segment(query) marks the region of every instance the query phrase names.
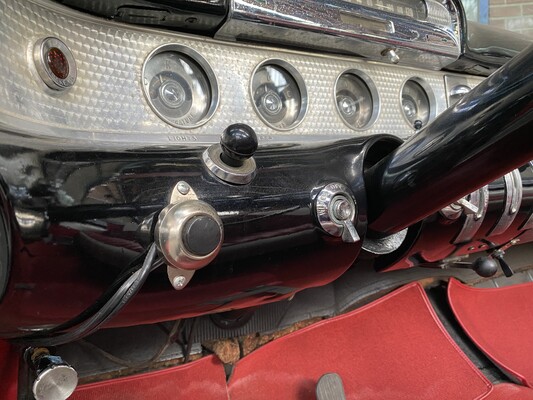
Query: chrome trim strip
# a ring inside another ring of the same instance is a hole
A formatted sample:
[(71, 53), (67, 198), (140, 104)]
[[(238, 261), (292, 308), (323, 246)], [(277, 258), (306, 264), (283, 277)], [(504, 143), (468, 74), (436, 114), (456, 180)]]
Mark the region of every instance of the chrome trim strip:
[[(325, 1), (319, 0), (310, 1), (292, 0), (232, 0), (228, 19), (215, 36), (227, 40), (250, 40), (283, 44), (358, 55), (375, 60), (389, 62), (398, 62), (404, 65), (423, 66), (434, 69), (440, 69), (458, 60), (461, 51), (460, 12), (451, 1), (444, 4), (435, 0), (426, 0), (428, 15), (424, 21), (377, 9), (378, 5), (370, 7), (371, 1), (367, 1), (365, 6), (354, 1), (332, 0)], [(390, 49), (399, 57), (389, 58)], [(455, 8), (449, 11), (446, 7)]]
[(473, 239), (474, 236), (482, 225), (488, 208), (489, 200), (489, 194), (488, 185), (486, 185), (471, 194), (469, 202), (478, 207), (478, 212), (474, 214), (467, 214), (462, 228), (457, 237), (453, 240), (453, 244), (459, 244), (467, 242)]
[(517, 168), (503, 177), (505, 185), (505, 201), (504, 210), (498, 221), (488, 235), (490, 237), (504, 233), (511, 225), (516, 217), (522, 201), (522, 181), (520, 173)]

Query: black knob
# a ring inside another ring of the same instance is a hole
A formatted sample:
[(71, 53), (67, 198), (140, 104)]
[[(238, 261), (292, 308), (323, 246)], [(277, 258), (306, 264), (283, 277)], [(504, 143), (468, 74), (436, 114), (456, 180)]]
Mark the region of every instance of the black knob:
[(183, 232), (183, 241), (186, 248), (193, 255), (202, 257), (206, 256), (215, 250), (219, 246), (222, 236), (220, 225), (211, 217), (207, 215), (203, 215), (193, 217), (186, 222)]
[(414, 129), (419, 130), (423, 127), (423, 122), (420, 120), (415, 120), (414, 123)]
[(498, 265), (497, 261), (490, 257), (479, 257), (473, 262), (472, 269), (479, 275), (483, 277), (490, 277), (496, 274), (498, 270), (499, 265)]
[(243, 162), (253, 156), (258, 146), (258, 140), (255, 131), (249, 126), (245, 124), (233, 124), (226, 128), (221, 137), (220, 144), (223, 152), (221, 158), (223, 162), (233, 167), (238, 167), (243, 165)]

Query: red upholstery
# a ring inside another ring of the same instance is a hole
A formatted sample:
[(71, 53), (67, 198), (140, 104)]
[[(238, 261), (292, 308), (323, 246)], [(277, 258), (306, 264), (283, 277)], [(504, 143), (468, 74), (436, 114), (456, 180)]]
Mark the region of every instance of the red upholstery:
[(445, 331), (435, 315), (421, 286), (415, 283), (406, 286), (356, 311), (318, 323), (277, 340), (256, 351), (238, 363), (229, 384), (230, 400), (271, 399), (315, 399), (315, 386), (320, 376), (329, 372), (337, 372), (342, 378), (348, 399), (475, 399), (484, 397), (491, 392), (492, 386), (457, 347)]
[(69, 400), (145, 400), (149, 399), (168, 400), (192, 399), (199, 400), (228, 400), (224, 368), (215, 356), (210, 356), (191, 363), (158, 371), (85, 385), (78, 387)]
[(533, 283), (524, 284), (492, 289), (478, 289), (464, 285), (455, 279), (451, 279), (448, 288), (448, 296), (451, 307), (458, 321), (476, 345), (490, 358), (503, 369), (520, 380), (525, 385), (533, 387)]

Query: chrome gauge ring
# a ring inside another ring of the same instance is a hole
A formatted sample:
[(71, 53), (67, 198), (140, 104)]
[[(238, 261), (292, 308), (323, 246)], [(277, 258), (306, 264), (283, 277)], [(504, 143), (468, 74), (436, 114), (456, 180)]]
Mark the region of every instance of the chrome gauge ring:
[(344, 122), (351, 128), (357, 130), (367, 129), (376, 119), (379, 105), (377, 91), (367, 75), (359, 71), (348, 71), (340, 76), (337, 81), (335, 87), (335, 100), (338, 112)]
[(215, 76), (207, 62), (196, 52), (183, 46), (171, 44), (163, 46), (152, 52), (145, 62), (142, 73), (144, 94), (154, 112), (162, 119), (168, 123), (179, 128), (191, 128), (199, 126), (206, 122), (212, 115), (216, 109), (218, 101), (218, 90)]
[(432, 102), (430, 96), (427, 91), (422, 85), (420, 81), (411, 78), (410, 80), (406, 81), (402, 89), (401, 96), (401, 103), (403, 114), (410, 126), (416, 129), (420, 129), (429, 123), (430, 118), (434, 112), (434, 106), (432, 107)]
[(283, 130), (291, 129), (298, 125), (302, 120), (305, 114), (307, 106), (307, 94), (303, 80), (297, 71), (286, 62), (279, 60), (270, 60), (259, 65), (253, 73), (251, 85), (251, 92), (254, 108), (263, 121), (274, 129)]

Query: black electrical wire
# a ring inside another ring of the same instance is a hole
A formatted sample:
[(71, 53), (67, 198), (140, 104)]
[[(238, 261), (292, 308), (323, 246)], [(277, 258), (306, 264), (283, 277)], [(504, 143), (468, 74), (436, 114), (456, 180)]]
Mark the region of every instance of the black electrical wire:
[(146, 280), (151, 271), (159, 266), (159, 263), (154, 263), (156, 252), (156, 247), (153, 243), (149, 249), (141, 268), (134, 272), (116, 291), (106, 303), (89, 318), (71, 331), (54, 336), (50, 336), (45, 332), (41, 331), (30, 336), (17, 339), (16, 341), (31, 346), (56, 346), (78, 340), (88, 335), (93, 332), (110, 319), (123, 308), (140, 289)]
[(38, 331), (26, 336), (26, 338), (49, 336), (55, 333), (67, 330), (83, 322), (96, 313), (113, 295), (127, 279), (141, 267), (140, 260), (146, 257), (147, 250), (135, 258), (121, 273), (106, 290), (92, 305), (73, 318), (56, 326)]

